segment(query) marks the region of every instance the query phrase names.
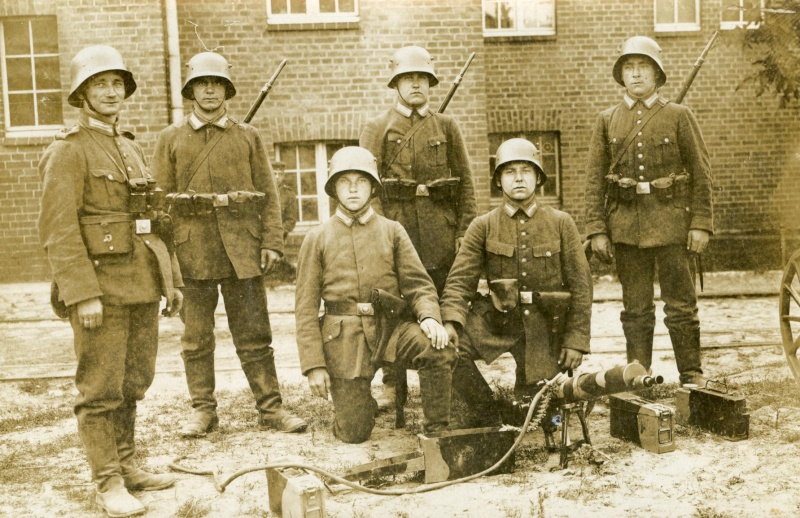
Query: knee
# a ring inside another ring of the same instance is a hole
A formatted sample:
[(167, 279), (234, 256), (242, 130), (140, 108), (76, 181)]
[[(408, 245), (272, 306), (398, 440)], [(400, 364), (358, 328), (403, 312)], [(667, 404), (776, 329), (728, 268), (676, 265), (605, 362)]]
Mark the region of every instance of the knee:
[(346, 419), (339, 415), (335, 417), (333, 428), (333, 432), (335, 437), (343, 442), (350, 444), (357, 444), (362, 443), (368, 440), (374, 427), (374, 411), (370, 417), (362, 416), (362, 419)]

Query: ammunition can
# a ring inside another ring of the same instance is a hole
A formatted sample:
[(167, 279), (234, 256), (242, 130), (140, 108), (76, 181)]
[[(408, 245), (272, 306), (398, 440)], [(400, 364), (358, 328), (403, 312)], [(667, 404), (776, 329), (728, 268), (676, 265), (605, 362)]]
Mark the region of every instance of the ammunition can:
[(280, 513), (281, 517), (302, 518), (322, 518), (326, 517), (324, 505), (322, 482), (312, 474), (304, 470), (295, 468), (268, 468), (266, 472), (268, 487), (268, 502), (270, 510), (275, 513)]
[(631, 393), (620, 393), (609, 396), (610, 406), (610, 432), (611, 436), (632, 442), (653, 453), (664, 453), (674, 451), (674, 412), (672, 408), (661, 404), (648, 401)]
[(703, 388), (695, 387), (683, 387), (677, 390), (675, 398), (676, 410), (676, 422), (682, 426), (697, 426), (721, 436), (727, 440), (736, 441), (749, 438), (749, 414), (746, 410), (746, 401), (743, 395), (724, 392), (707, 387)]

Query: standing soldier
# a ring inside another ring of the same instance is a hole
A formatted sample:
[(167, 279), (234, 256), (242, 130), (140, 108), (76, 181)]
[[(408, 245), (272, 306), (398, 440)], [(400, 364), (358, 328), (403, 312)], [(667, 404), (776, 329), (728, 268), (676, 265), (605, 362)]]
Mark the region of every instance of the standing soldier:
[[(457, 121), (450, 116), (432, 112), (428, 103), (429, 89), (439, 84), (430, 55), (423, 47), (407, 46), (398, 50), (391, 59), (392, 74), (387, 86), (397, 90), (397, 97), (394, 107), (369, 122), (360, 136), (359, 143), (377, 158), (383, 187), (380, 202), (384, 216), (403, 225), (440, 295), (467, 227), (476, 215), (476, 203), (469, 157)], [(393, 406), (395, 397), (392, 377), (384, 375), (385, 391), (377, 401), (382, 409)]]
[(187, 438), (201, 437), (217, 425), (214, 358), (214, 314), (221, 289), (233, 342), (255, 399), (261, 428), (297, 433), (305, 429), (306, 422), (283, 409), (276, 370), (265, 288), (261, 276), (273, 267), (283, 252), (283, 232), (275, 180), (258, 130), (228, 116), (225, 101), (236, 94), (225, 58), (213, 52), (203, 52), (192, 57), (188, 64), (187, 78), (181, 92), (184, 98), (193, 100), (193, 113), (165, 129), (159, 134), (153, 164), (157, 180), (174, 199), (175, 239), (177, 256), (186, 279), (185, 330), (182, 339), (182, 352), (193, 413), (180, 429), (180, 434)]
[(281, 203), (281, 216), (283, 228), (283, 238), (285, 243), (289, 234), (296, 226), (298, 215), (297, 194), (296, 187), (293, 182), (294, 177), (286, 174), (285, 169), (285, 163), (276, 161), (273, 165), (278, 186)]
[[(517, 364), (515, 390), (518, 396), (529, 394), (534, 383), (553, 377), (561, 370), (578, 368), (589, 348), (592, 288), (590, 271), (575, 223), (568, 214), (547, 206), (539, 206), (534, 193), (548, 180), (541, 166), (536, 146), (525, 139), (515, 138), (503, 142), (497, 150), (495, 170), (490, 181), (503, 191), (503, 203), (492, 211), (475, 219), (470, 226), (448, 277), (442, 300), (442, 317), (449, 335), (459, 345), (460, 355), (490, 363), (505, 352), (511, 352)], [(477, 372), (473, 378), (454, 377), (454, 391), (463, 394), (468, 403), (488, 420), (498, 419), (490, 388)], [(487, 278), (490, 294), (476, 297), (479, 279)], [(458, 365), (474, 363), (461, 361)]]
[(41, 159), (39, 169), (44, 183), (38, 229), (54, 276), (52, 300), (58, 316), (69, 317), (73, 329), (77, 359), (75, 412), (79, 431), (97, 488), (96, 501), (110, 516), (128, 516), (145, 512), (145, 506), (127, 490), (158, 490), (174, 485), (174, 476), (148, 473), (136, 466), (134, 432), (137, 401), (142, 400), (154, 377), (158, 335), (159, 300), (164, 294), (170, 316), (179, 312), (182, 303), (180, 270), (157, 233), (159, 197), (140, 146), (134, 142), (132, 134), (119, 128), (119, 113), (125, 100), (136, 91), (136, 83), (117, 49), (99, 45), (84, 48), (72, 59), (69, 104), (81, 109), (77, 125), (59, 131)]
[(586, 227), (593, 253), (607, 263), (614, 257), (623, 292), (621, 320), (626, 340), (628, 362), (637, 360), (648, 369), (651, 365), (655, 314), (653, 283), (657, 266), (662, 299), (665, 303), (665, 322), (670, 334), (681, 383), (703, 383), (700, 354), (700, 329), (692, 265), (693, 254), (702, 254), (713, 231), (710, 160), (697, 121), (689, 108), (664, 100), (657, 91), (667, 80), (660, 56), (661, 48), (651, 38), (636, 36), (626, 41), (612, 71), (614, 79), (626, 89), (622, 103), (599, 114), (591, 139), (586, 182)]

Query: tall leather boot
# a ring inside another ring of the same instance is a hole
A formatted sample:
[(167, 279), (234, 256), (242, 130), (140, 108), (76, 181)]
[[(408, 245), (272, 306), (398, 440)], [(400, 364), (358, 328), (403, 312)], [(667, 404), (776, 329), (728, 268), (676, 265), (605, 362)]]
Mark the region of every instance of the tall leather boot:
[(193, 438), (204, 437), (208, 432), (217, 428), (218, 420), (216, 409), (217, 403), (214, 397), (215, 383), (215, 372), (213, 351), (210, 355), (196, 356), (189, 356), (182, 352), (188, 389), (192, 401), (193, 411), (189, 418), (184, 423), (178, 433), (184, 438)]
[(174, 476), (167, 474), (154, 474), (139, 468), (135, 460), (135, 427), (136, 401), (129, 402), (127, 401), (114, 412), (114, 423), (119, 463), (125, 487), (131, 490), (161, 490), (172, 486), (175, 482)]
[(701, 367), (700, 348), (700, 328), (698, 326), (679, 329), (670, 329), (669, 332), (673, 348), (675, 354), (676, 364), (680, 375), (679, 378), (681, 384), (694, 384), (703, 387), (706, 383), (706, 379), (702, 376), (703, 372)]
[(452, 386), (452, 371), (448, 369), (423, 369), (418, 371), (423, 412), (423, 429), (425, 433), (432, 433), (446, 430), (449, 424)]
[(112, 415), (88, 415), (79, 420), (78, 427), (79, 435), (84, 446), (92, 473), (92, 478), (97, 487), (96, 502), (109, 516), (114, 518), (131, 516), (145, 512), (145, 506), (128, 492), (124, 485), (120, 467), (115, 436), (115, 428)]
[(626, 347), (628, 364), (636, 361), (649, 370), (652, 363), (652, 355), (654, 336), (654, 325), (652, 326), (640, 323), (627, 322), (623, 322), (623, 329), (626, 340)]
[(492, 427), (501, 426), (502, 422), (498, 406), (495, 401), (492, 390), (475, 364), (471, 359), (459, 357), (452, 375), (452, 395), (456, 398), (461, 398), (467, 405), (473, 417), (468, 423), (468, 427)]
[(283, 407), (273, 354), (271, 350), (269, 355), (257, 360), (241, 360), (242, 367), (256, 401), (256, 407), (259, 411), (259, 427), (263, 429), (273, 429), (287, 433), (298, 433), (304, 431), (307, 426), (306, 421), (287, 412)]

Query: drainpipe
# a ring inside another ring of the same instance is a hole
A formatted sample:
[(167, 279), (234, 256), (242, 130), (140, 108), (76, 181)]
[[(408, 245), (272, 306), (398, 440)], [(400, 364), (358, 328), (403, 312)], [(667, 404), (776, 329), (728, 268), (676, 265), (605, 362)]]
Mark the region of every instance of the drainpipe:
[(181, 71), (178, 24), (177, 7), (177, 0), (164, 0), (165, 10), (167, 38), (169, 87), (170, 93), (170, 122), (173, 123), (183, 119), (183, 99), (181, 95)]

